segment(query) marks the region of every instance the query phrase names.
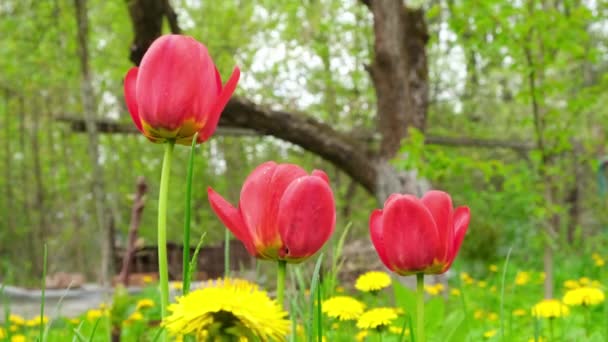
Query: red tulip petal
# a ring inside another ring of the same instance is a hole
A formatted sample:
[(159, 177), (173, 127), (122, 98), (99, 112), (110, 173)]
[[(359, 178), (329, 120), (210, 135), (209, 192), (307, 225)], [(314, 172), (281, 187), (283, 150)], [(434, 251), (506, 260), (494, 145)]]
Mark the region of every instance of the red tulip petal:
[(255, 169), (247, 178), (241, 191), (239, 206), (243, 219), (248, 227), (250, 227), (254, 240), (255, 246), (271, 246), (280, 244), (280, 237), (278, 227), (278, 214), (280, 201), (285, 191), (292, 181), (302, 176), (306, 176), (306, 172), (298, 166), (291, 164), (282, 164), (278, 165), (274, 162), (270, 161), (262, 164)]
[(208, 140), (212, 136), (215, 131), (223, 110), (236, 88), (240, 75), (240, 68), (235, 67), (231, 76), (224, 87), (222, 89), (215, 103), (211, 108), (207, 122), (201, 131), (200, 130), (198, 141), (201, 142)]
[(393, 193), (386, 199), (384, 203), (383, 208), (386, 208), (392, 201), (401, 197), (405, 195), (398, 193)]
[(211, 188), (209, 186), (208, 191), (208, 197), (211, 207), (218, 217), (230, 231), (234, 234), (236, 238), (242, 241), (248, 252), (253, 256), (257, 255), (256, 251), (252, 242), (251, 235), (244, 222), (238, 209), (235, 208), (228, 202)]
[(329, 178), (325, 172), (321, 170), (315, 170), (317, 169), (313, 170), (312, 175), (313, 176), (319, 177), (323, 179), (328, 185), (330, 184), (329, 179)]
[(386, 247), (384, 243), (384, 238), (382, 228), (383, 228), (382, 223), (383, 210), (377, 209), (372, 212), (369, 221), (370, 237), (380, 259), (387, 268), (393, 270), (391, 265), (386, 254)]
[(442, 261), (447, 261), (449, 247), (453, 239), (453, 230), (452, 215), (453, 207), (451, 198), (447, 193), (440, 191), (428, 191), (421, 200), (433, 217), (439, 234), (439, 243), (442, 251), (439, 254), (438, 260)]
[(304, 176), (293, 181), (284, 192), (279, 205), (278, 217), (279, 231), (284, 247), (278, 252), (281, 258), (294, 261), (300, 261), (316, 253), (330, 237), (334, 230), (335, 222), (335, 205), (332, 190), (322, 177), (312, 176)]
[(421, 201), (412, 196), (404, 195), (391, 201), (383, 212), (383, 233), (385, 243), (387, 259), (391, 262), (392, 268), (401, 274), (408, 274), (423, 270), (432, 266), (440, 250), (438, 233), (435, 223), (431, 214)]
[(457, 207), (453, 214), (454, 230), (454, 236), (450, 246), (448, 259), (448, 263), (444, 269), (445, 270), (449, 269), (459, 251), (468, 228), (470, 221), (470, 210), (467, 206)]
[(136, 86), (138, 71), (138, 67), (132, 67), (126, 74), (123, 86), (124, 90), (126, 104), (132, 119), (139, 131), (143, 132), (141, 120), (139, 116), (138, 105), (136, 95)]

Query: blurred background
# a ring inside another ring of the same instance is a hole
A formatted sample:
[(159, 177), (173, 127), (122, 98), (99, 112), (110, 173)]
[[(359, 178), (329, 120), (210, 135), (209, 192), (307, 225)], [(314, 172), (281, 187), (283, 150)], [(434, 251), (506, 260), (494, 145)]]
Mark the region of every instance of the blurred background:
[[(598, 249), (607, 241), (604, 162), (608, 116), (608, 3), (599, 0), (524, 1), (432, 0), (425, 1), (369, 0), (242, 1), (152, 0), (104, 1), (94, 0), (0, 1), (0, 281), (25, 286), (37, 284), (42, 273), (44, 243), (49, 244), (48, 274), (77, 273), (92, 281), (118, 274), (122, 253), (126, 245), (139, 176), (147, 185), (140, 221), (137, 247), (154, 249), (162, 146), (151, 143), (135, 130), (124, 102), (122, 83), (126, 71), (140, 60), (150, 43), (162, 33), (184, 33), (206, 44), (225, 81), (235, 64), (243, 71), (236, 95), (227, 106), (215, 137), (196, 148), (192, 224), (194, 244), (205, 231), (207, 247), (222, 244), (225, 229), (209, 208), (206, 191), (209, 185), (236, 204), (243, 180), (257, 165), (268, 160), (296, 163), (311, 171), (317, 167), (329, 173), (337, 204), (336, 239), (350, 223), (344, 252), (356, 255), (363, 249), (371, 251), (368, 260), (378, 261), (368, 239), (368, 216), (392, 191), (419, 194), (433, 188), (450, 192), (456, 205), (470, 205), (473, 219), (457, 264), (467, 263), (483, 272), (487, 263), (503, 260), (511, 248), (514, 261), (551, 272), (550, 265), (571, 263), (584, 254)], [(170, 188), (169, 239), (179, 245), (182, 238), (186, 165), (189, 148), (177, 147)]]

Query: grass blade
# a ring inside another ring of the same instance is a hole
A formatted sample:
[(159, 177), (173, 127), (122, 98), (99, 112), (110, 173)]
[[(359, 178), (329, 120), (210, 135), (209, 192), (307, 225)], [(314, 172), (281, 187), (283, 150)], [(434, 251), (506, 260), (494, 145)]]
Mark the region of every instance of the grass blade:
[(86, 339), (80, 332), (80, 328), (81, 330), (83, 323), (84, 325), (84, 321), (81, 321), (78, 326), (77, 328), (73, 329), (74, 335), (72, 341), (73, 342), (78, 342), (76, 341), (85, 342), (86, 340)]
[(97, 328), (101, 319), (101, 317), (100, 316), (95, 322), (92, 330), (88, 340), (90, 342), (92, 342)]
[(199, 240), (195, 249), (195, 251), (189, 263), (189, 283), (190, 285), (192, 275), (197, 269), (197, 265), (198, 255), (201, 248), (203, 244), (205, 236), (206, 236), (206, 232), (204, 232), (199, 239)]
[(505, 285), (506, 275), (512, 249), (512, 246), (508, 251), (503, 269), (501, 281), (501, 285), (500, 306), (500, 313), (499, 311), (500, 319), (500, 337), (501, 341), (504, 341), (504, 297)]

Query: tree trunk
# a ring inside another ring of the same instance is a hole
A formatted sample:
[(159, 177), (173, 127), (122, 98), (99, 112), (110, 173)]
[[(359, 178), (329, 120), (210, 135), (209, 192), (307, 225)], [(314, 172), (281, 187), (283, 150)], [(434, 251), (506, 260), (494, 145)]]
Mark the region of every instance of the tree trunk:
[[(47, 230), (45, 200), (44, 186), (42, 172), (42, 165), (39, 138), (39, 130), (40, 118), (35, 118), (32, 122), (32, 126), (31, 143), (33, 164), (34, 182), (35, 186), (33, 208), (34, 209), (37, 221), (37, 226), (36, 233), (31, 235), (31, 238), (36, 246), (43, 246), (48, 235), (46, 231)], [(38, 101), (34, 101), (35, 104), (33, 112), (41, 112)]]
[(111, 271), (110, 254), (110, 244), (108, 227), (106, 223), (104, 196), (104, 174), (103, 167), (100, 162), (99, 153), (99, 138), (95, 123), (96, 111), (97, 111), (94, 92), (89, 64), (88, 39), (88, 25), (87, 0), (74, 0), (76, 9), (78, 49), (80, 59), (81, 73), (82, 78), (81, 85), (81, 95), (84, 113), (85, 123), (89, 142), (88, 151), (92, 168), (92, 190), (95, 203), (97, 224), (101, 253), (100, 280), (105, 284), (109, 284), (109, 275)]
[(7, 232), (15, 232), (15, 216), (10, 213), (14, 212), (13, 204), (15, 201), (13, 197), (12, 176), (12, 164), (11, 141), (11, 126), (10, 103), (10, 94), (8, 90), (5, 90), (4, 96), (5, 110), (4, 132), (5, 138), (3, 143), (5, 156), (4, 172), (5, 182), (5, 193), (6, 213), (9, 213), (6, 216)]

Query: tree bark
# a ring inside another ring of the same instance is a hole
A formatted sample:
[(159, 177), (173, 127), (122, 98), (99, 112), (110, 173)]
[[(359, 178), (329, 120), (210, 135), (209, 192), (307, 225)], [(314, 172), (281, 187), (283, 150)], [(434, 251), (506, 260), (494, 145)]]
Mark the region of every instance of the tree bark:
[(88, 23), (87, 0), (74, 0), (76, 11), (77, 28), (78, 50), (80, 59), (81, 75), (81, 95), (84, 112), (84, 119), (89, 142), (88, 147), (88, 151), (92, 168), (92, 188), (96, 211), (96, 215), (101, 253), (100, 280), (105, 284), (109, 284), (109, 275), (111, 271), (111, 263), (109, 259), (111, 253), (110, 248), (109, 231), (106, 219), (104, 192), (104, 174), (103, 167), (100, 162), (99, 153), (99, 139), (95, 121), (97, 109), (89, 63), (88, 40)]

